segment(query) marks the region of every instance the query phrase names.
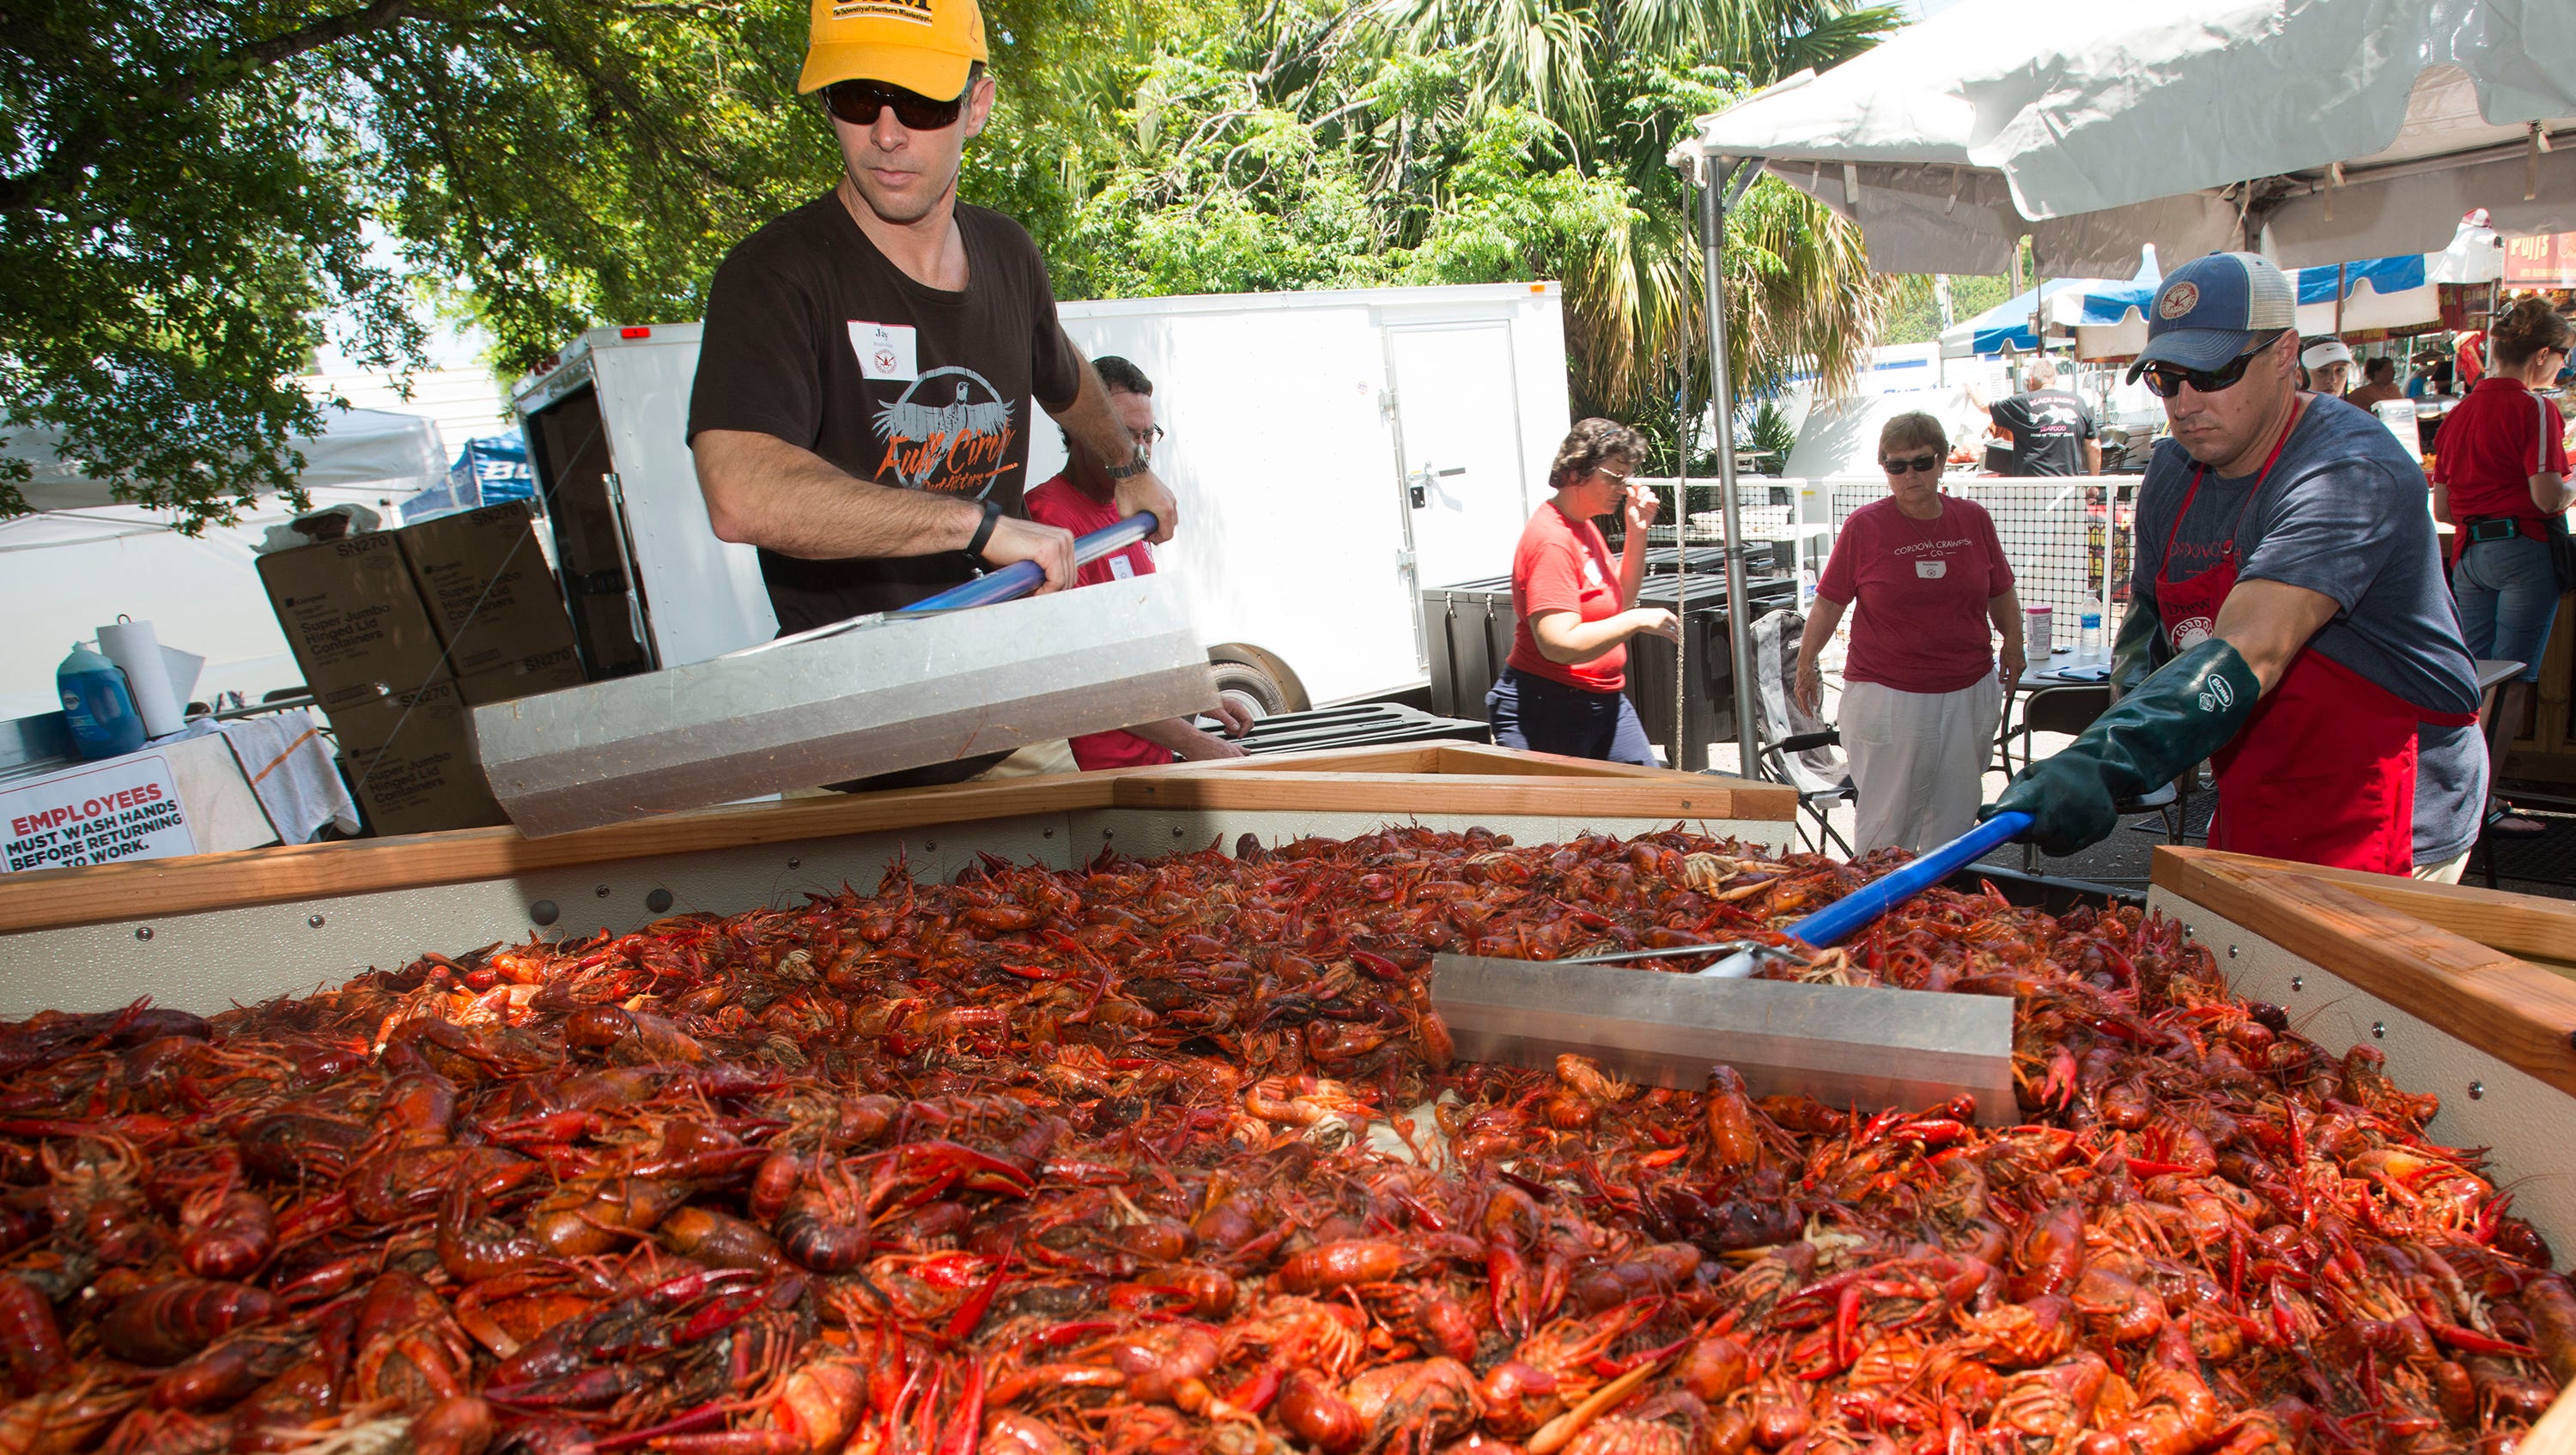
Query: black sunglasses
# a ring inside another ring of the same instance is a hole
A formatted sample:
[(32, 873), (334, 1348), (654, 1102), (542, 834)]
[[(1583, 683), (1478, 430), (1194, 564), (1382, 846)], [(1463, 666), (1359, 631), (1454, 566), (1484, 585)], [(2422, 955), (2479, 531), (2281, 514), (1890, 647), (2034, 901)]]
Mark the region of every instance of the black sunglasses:
[(2208, 394), (2224, 391), (2239, 382), (2253, 365), (2286, 331), (2276, 331), (2266, 336), (2245, 352), (2217, 370), (2198, 370), (2161, 362), (2147, 365), (2140, 375), (2152, 394), (2165, 399), (2177, 398), (2186, 382), (2198, 393)]
[(1942, 461), (1938, 454), (1925, 454), (1901, 459), (1881, 459), (1882, 467), (1890, 475), (1899, 476), (1912, 472), (1937, 473), (1941, 467)]
[(935, 100), (901, 87), (869, 80), (847, 80), (825, 87), (824, 96), (831, 113), (843, 122), (860, 127), (873, 126), (884, 108), (891, 106), (899, 123), (911, 131), (937, 131), (956, 124), (966, 103), (967, 91), (950, 100)]

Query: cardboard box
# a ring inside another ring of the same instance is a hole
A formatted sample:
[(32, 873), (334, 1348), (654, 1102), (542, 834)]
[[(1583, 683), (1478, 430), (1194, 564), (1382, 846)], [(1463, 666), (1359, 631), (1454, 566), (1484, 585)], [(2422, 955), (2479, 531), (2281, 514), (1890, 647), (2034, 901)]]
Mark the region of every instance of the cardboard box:
[(443, 644), (433, 627), (394, 533), (372, 533), (259, 556), (256, 569), (307, 684), (327, 713), (377, 702), (448, 679)]
[(471, 713), (455, 681), (442, 681), (424, 689), (330, 714), (341, 745), (343, 769), (375, 833), (394, 835), (503, 824), (509, 821), (491, 793), (475, 752)]
[(587, 679), (576, 648), (568, 642), (551, 650), (522, 658), (499, 667), (460, 678), (458, 684), (464, 703), (469, 707), (501, 702), (557, 689), (583, 685)]
[(396, 532), (419, 595), (448, 654), (449, 670), (460, 679), (492, 672), (573, 644), (573, 629), (537, 535), (532, 511), (526, 502), (507, 503), (427, 521)]

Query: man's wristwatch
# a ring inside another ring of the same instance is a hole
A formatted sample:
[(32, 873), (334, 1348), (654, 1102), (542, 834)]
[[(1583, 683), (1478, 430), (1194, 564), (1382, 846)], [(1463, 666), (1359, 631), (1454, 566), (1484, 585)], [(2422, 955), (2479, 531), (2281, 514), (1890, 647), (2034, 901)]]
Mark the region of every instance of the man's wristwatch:
[(981, 502), (982, 516), (964, 552), (971, 560), (979, 565), (983, 564), (983, 552), (1002, 513), (998, 500), (988, 497)]
[(1145, 472), (1150, 468), (1149, 461), (1141, 455), (1124, 464), (1104, 467), (1104, 474), (1109, 478), (1115, 480), (1124, 480)]

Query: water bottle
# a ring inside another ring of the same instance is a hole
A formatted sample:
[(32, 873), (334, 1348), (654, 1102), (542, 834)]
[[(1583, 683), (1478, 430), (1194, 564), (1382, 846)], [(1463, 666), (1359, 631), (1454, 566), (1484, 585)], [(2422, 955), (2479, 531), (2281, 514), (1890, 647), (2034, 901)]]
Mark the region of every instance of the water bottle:
[(2102, 619), (2100, 613), (2088, 612), (2081, 616), (2081, 628), (2082, 648), (2088, 654), (2098, 652), (2102, 645)]
[(87, 760), (132, 753), (143, 746), (147, 735), (121, 670), (106, 657), (78, 642), (57, 669), (58, 689), (79, 756)]

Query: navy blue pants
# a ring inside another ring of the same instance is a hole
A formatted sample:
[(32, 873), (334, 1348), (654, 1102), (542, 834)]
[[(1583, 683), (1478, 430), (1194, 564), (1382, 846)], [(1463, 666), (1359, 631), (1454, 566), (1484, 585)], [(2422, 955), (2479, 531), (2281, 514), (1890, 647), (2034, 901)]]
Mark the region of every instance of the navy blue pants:
[(1592, 692), (1506, 666), (1485, 698), (1495, 743), (1503, 747), (1655, 767), (1654, 750), (1633, 707), (1624, 694)]

